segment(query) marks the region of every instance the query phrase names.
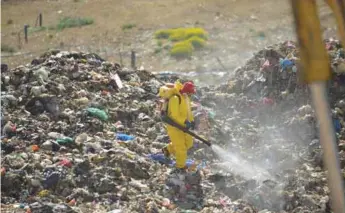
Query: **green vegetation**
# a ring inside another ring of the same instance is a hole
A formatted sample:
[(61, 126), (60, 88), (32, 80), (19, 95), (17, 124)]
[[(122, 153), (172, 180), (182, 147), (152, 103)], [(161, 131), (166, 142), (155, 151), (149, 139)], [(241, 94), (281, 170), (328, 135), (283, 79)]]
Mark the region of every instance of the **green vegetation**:
[(46, 27), (47, 26), (37, 27), (30, 27), (28, 28), (28, 32), (31, 33), (39, 32), (47, 30), (56, 30), (60, 31), (66, 28), (70, 28), (79, 27), (87, 25), (90, 25), (94, 23), (94, 20), (91, 18), (81, 18), (79, 17), (75, 18), (69, 17), (65, 17), (59, 20), (59, 22), (55, 25), (50, 26)]
[(183, 58), (187, 58), (191, 57), (193, 51), (193, 47), (190, 42), (186, 41), (183, 41), (175, 43), (170, 51), (170, 55), (176, 58), (182, 59)]
[(162, 48), (158, 47), (156, 49), (155, 47), (154, 53), (157, 54), (161, 52), (162, 50)]
[(160, 40), (157, 41), (157, 46), (160, 47), (162, 47), (163, 46), (163, 42)]
[(195, 49), (199, 49), (203, 48), (206, 44), (206, 41), (203, 39), (197, 36), (193, 36), (191, 37), (187, 40), (187, 41), (191, 43)]
[(43, 31), (47, 29), (47, 28), (43, 26), (41, 27), (29, 27), (28, 29), (29, 33), (31, 33)]
[(59, 22), (56, 27), (57, 30), (62, 30), (66, 28), (81, 27), (81, 26), (90, 25), (94, 23), (93, 19), (91, 18), (84, 18), (76, 17), (78, 18), (67, 17), (63, 17)]
[(170, 31), (172, 30), (159, 30), (155, 32), (155, 38), (158, 39), (168, 39), (170, 35)]
[(123, 25), (122, 26), (122, 30), (128, 30), (133, 28), (137, 26), (134, 24), (125, 24)]
[(208, 34), (204, 29), (200, 28), (174, 28), (176, 29), (171, 29), (159, 30), (155, 32), (155, 38), (158, 39), (169, 39), (172, 41), (180, 41), (185, 40), (193, 36), (196, 36), (201, 38), (207, 40)]
[(182, 41), (186, 39), (186, 31), (188, 31), (180, 28), (177, 29), (171, 30), (171, 34), (169, 35), (169, 39), (174, 42), (175, 41)]
[[(154, 35), (157, 40), (157, 45), (166, 49), (170, 50), (170, 55), (177, 58), (187, 58), (191, 56), (194, 50), (198, 50), (206, 46), (206, 41), (208, 37), (208, 33), (204, 29), (200, 28), (177, 28), (173, 29), (165, 29), (156, 31)], [(172, 47), (169, 45), (163, 45), (163, 42), (172, 42)]]
[(163, 46), (163, 49), (166, 50), (170, 50), (171, 49), (171, 45), (169, 44), (167, 44)]
[(12, 47), (8, 45), (1, 43), (1, 52), (3, 52), (14, 53), (15, 51), (16, 50)]

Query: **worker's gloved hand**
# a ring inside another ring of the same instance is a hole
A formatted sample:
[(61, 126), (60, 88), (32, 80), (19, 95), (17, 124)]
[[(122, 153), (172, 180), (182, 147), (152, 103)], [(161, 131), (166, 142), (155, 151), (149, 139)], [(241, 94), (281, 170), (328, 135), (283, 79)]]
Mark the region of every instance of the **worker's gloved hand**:
[(195, 122), (193, 120), (191, 123), (191, 129), (194, 130), (195, 128)]
[(190, 123), (187, 119), (185, 122), (185, 125), (188, 130), (189, 129), (192, 127), (191, 121)]

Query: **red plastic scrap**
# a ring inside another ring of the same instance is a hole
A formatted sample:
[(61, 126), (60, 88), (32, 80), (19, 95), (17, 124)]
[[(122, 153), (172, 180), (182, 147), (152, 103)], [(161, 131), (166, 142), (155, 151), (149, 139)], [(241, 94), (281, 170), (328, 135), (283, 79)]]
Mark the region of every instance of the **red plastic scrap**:
[(262, 66), (261, 65), (260, 71), (263, 71), (267, 68), (271, 66), (270, 62), (267, 58), (266, 60)]
[(220, 199), (219, 202), (223, 207), (226, 207), (227, 205), (227, 201), (223, 199)]
[(263, 104), (266, 105), (273, 105), (274, 103), (273, 99), (265, 97), (263, 99)]
[(59, 164), (60, 165), (68, 167), (72, 167), (72, 165), (71, 161), (68, 160), (68, 159), (64, 159), (60, 161)]

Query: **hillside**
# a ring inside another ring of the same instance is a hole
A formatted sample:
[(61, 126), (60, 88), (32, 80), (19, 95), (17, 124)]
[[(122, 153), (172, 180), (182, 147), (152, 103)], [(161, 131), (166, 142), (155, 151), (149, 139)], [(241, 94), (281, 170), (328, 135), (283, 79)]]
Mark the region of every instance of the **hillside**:
[[(27, 63), (48, 49), (74, 50), (88, 52), (95, 52), (107, 60), (121, 62), (120, 53), (122, 58), (122, 62), (127, 68), (130, 64), (130, 49), (137, 51), (137, 67), (143, 66), (147, 69), (153, 71), (171, 70), (176, 71), (185, 71), (216, 70), (225, 68), (231, 70), (240, 65), (251, 56), (252, 52), (261, 49), (270, 44), (285, 40), (294, 39), (293, 28), (290, 9), (288, 1), (282, 0), (192, 0), (188, 1), (178, 0), (153, 1), (133, 0), (129, 1), (125, 0), (62, 0), (53, 1), (33, 0), (23, 1), (2, 1), (2, 7), (1, 36), (3, 49), (14, 53), (2, 52), (2, 62), (9, 64), (11, 68), (20, 64)], [(153, 33), (157, 30), (176, 27), (189, 27), (192, 26), (202, 27), (209, 32), (209, 40), (206, 49), (198, 52), (189, 60), (176, 61), (163, 52), (154, 53), (158, 43), (153, 39)], [(82, 27), (67, 28), (60, 31), (52, 28), (64, 17), (76, 17), (92, 19), (93, 23)], [(320, 9), (324, 32), (328, 37), (334, 35), (334, 22), (329, 10), (322, 2)], [(30, 24), (28, 43), (24, 42), (23, 28), (24, 24)], [(39, 13), (43, 14), (43, 28), (35, 27)], [(217, 57), (222, 62), (223, 66), (218, 62)]]

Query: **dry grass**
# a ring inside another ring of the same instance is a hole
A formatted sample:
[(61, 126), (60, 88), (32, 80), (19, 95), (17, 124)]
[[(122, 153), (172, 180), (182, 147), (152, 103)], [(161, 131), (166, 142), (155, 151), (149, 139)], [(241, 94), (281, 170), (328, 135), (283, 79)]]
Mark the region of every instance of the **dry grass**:
[[(156, 70), (174, 68), (174, 61), (162, 64), (162, 56), (154, 53), (156, 45), (152, 35), (156, 30), (179, 27), (201, 27), (205, 29), (211, 34), (227, 33), (226, 40), (210, 40), (213, 49), (226, 46), (242, 45), (234, 48), (246, 48), (248, 41), (229, 43), (229, 38), (246, 38), (252, 35), (249, 29), (259, 31), (284, 24), (289, 25), (291, 16), (287, 0), (188, 0), (152, 0), (148, 1), (138, 0), (63, 0), (50, 1), (42, 0), (20, 1), (2, 1), (2, 11), (1, 36), (2, 42), (13, 48), (18, 52), (33, 53), (15, 57), (2, 57), (3, 62), (8, 64), (12, 67), (27, 62), (49, 48), (61, 48), (100, 52), (103, 57), (116, 61), (120, 60), (118, 52), (122, 51), (128, 54), (132, 48), (139, 52), (138, 63), (143, 63), (147, 68)], [(50, 26), (57, 26), (63, 17), (88, 17), (95, 21), (91, 24), (82, 27), (68, 28), (58, 32)], [(24, 44), (22, 33), (19, 40), (18, 32), (23, 31), (23, 24), (29, 24), (32, 30), (29, 35), (29, 44)], [(38, 13), (42, 11), (44, 28), (34, 28)], [(250, 15), (255, 15), (258, 20), (251, 19)], [(128, 55), (122, 55), (126, 59)], [(186, 67), (191, 66), (186, 63)]]

